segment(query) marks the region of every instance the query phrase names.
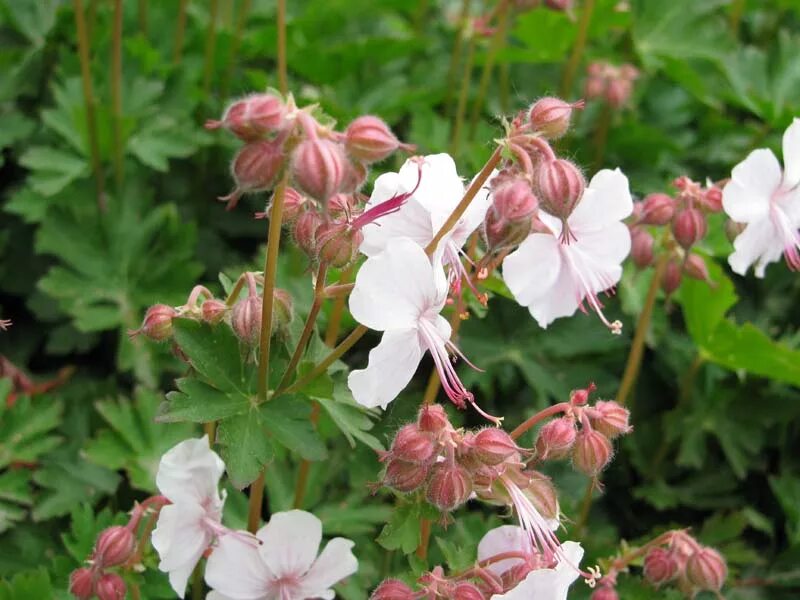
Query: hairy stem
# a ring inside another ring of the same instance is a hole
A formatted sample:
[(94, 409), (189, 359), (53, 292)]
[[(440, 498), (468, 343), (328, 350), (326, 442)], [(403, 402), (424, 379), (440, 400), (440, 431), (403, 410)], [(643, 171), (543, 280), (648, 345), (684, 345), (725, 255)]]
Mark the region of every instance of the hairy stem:
[(186, 22), (186, 17), (188, 0), (180, 0), (176, 22), (176, 26), (174, 38), (173, 63), (175, 65), (180, 64), (182, 57), (183, 46)]
[(588, 36), (589, 27), (594, 6), (596, 0), (585, 0), (581, 13), (576, 40), (571, 53), (569, 61), (564, 71), (559, 92), (561, 97), (565, 97), (571, 90), (577, 70), (582, 58), (585, 48)]
[(249, 532), (254, 533), (258, 530), (261, 518), (265, 481), (265, 474), (266, 470), (265, 468), (251, 485), (249, 489), (248, 516), (247, 527)]
[(592, 502), (593, 494), (596, 485), (593, 480), (588, 483), (581, 502), (578, 518), (576, 522), (575, 530), (580, 537), (587, 524)]
[(522, 435), (537, 424), (550, 417), (562, 412), (566, 412), (571, 406), (568, 402), (562, 402), (551, 406), (535, 414), (514, 429), (510, 434), (511, 438), (516, 440)]
[(455, 156), (458, 156), (462, 128), (465, 117), (467, 101), (472, 75), (472, 70), (474, 61), (475, 47), (476, 41), (474, 33), (468, 40), (467, 54), (463, 70), (456, 110), (456, 114), (451, 136), (450, 149), (450, 153)]
[(458, 68), (462, 52), (465, 33), (468, 27), (470, 0), (462, 0), (461, 9), (457, 26), (456, 37), (453, 46), (448, 69), (445, 92), (444, 109), (447, 116), (451, 116), (451, 110), (452, 92), (455, 86)]
[[(332, 308), (325, 335), (324, 342), (327, 346), (331, 347), (335, 346), (338, 338), (346, 301), (346, 295), (337, 295), (337, 296)], [(352, 278), (354, 267), (349, 267), (341, 273), (339, 280), (339, 285), (343, 286), (352, 285), (345, 282)], [(337, 288), (340, 286), (334, 286)]]
[(221, 86), (221, 90), (220, 94), (222, 98), (227, 98), (229, 93), (230, 82), (232, 78), (237, 59), (245, 24), (249, 13), (251, 0), (243, 0), (237, 16), (236, 24), (226, 67)]
[(139, 27), (142, 35), (146, 37), (148, 32), (148, 0), (138, 0), (138, 17)]
[(207, 97), (210, 88), (213, 71), (217, 35), (216, 24), (218, 13), (218, 0), (210, 0), (209, 13), (209, 21), (206, 36), (204, 55), (203, 82), (202, 88), (204, 97)]
[(431, 532), (432, 523), (430, 519), (422, 518), (420, 525), (420, 542), (416, 550), (416, 556), (423, 561), (427, 559), (428, 549)]
[(284, 95), (288, 93), (288, 78), (287, 67), (286, 44), (286, 0), (277, 0), (277, 53), (279, 90)]
[(121, 191), (124, 173), (124, 146), (122, 128), (122, 42), (123, 17), (122, 0), (114, 0), (114, 13), (112, 41), (111, 81), (112, 111), (114, 156), (114, 170), (117, 193)]

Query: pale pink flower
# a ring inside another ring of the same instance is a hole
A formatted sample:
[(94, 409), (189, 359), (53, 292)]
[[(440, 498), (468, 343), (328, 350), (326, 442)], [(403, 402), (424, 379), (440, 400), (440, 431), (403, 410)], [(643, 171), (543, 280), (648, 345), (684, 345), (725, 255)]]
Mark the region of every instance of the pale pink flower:
[(527, 307), (540, 326), (545, 328), (557, 318), (570, 316), (579, 308), (585, 311), (584, 300), (614, 333), (620, 333), (621, 325), (618, 321), (610, 323), (603, 314), (598, 294), (612, 289), (620, 280), (622, 272), (621, 263), (630, 251), (631, 241), (629, 229), (620, 221), (632, 213), (633, 206), (627, 179), (621, 170), (600, 170), (591, 180), (577, 206), (567, 219), (565, 230), (561, 220), (540, 209), (539, 218), (550, 231), (533, 233), (512, 253), (504, 259), (502, 273), (506, 284), (519, 304)]
[(253, 544), (239, 536), (225, 536), (220, 538), (207, 562), (205, 574), (206, 583), (215, 590), (208, 595), (208, 600), (302, 600), (314, 598), (331, 600), (336, 596), (332, 586), (358, 571), (358, 561), (352, 552), (353, 542), (343, 538), (332, 539), (317, 557), (322, 537), (322, 525), (319, 519), (309, 512), (298, 510), (274, 513), (269, 522), (255, 534), (260, 544)]
[(768, 149), (757, 149), (750, 153), (746, 159), (734, 167), (730, 181), (723, 190), (723, 207), (731, 220), (747, 225), (734, 241), (734, 251), (729, 257), (728, 261), (733, 271), (743, 276), (752, 265), (757, 277), (763, 277), (767, 265), (780, 259), (782, 253), (791, 270), (800, 270), (800, 169), (800, 119), (795, 118), (783, 135), (784, 172), (772, 151)]
[(166, 452), (161, 459), (156, 477), (156, 483), (159, 490), (172, 503), (161, 508), (156, 527), (152, 534), (151, 542), (160, 556), (159, 570), (169, 573), (169, 581), (178, 596), (183, 598), (188, 579), (202, 556), (216, 536), (226, 531), (221, 522), (225, 493), (220, 494), (218, 487), (225, 465), (218, 455), (209, 448), (208, 436), (197, 439), (185, 440)]

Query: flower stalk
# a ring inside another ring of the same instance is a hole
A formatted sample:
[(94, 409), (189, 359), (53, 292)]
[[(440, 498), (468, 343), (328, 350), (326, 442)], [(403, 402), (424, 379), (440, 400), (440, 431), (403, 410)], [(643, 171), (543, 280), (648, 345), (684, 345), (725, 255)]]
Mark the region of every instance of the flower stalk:
[(578, 34), (568, 63), (564, 72), (559, 90), (559, 94), (562, 98), (568, 95), (572, 87), (576, 73), (582, 58), (585, 48), (588, 36), (588, 32), (594, 6), (596, 0), (585, 0), (578, 26)]
[(122, 0), (115, 0), (114, 7), (112, 43), (111, 80), (112, 110), (114, 156), (114, 167), (115, 181), (118, 194), (123, 185), (124, 152), (124, 144), (122, 130), (122, 37), (123, 19)]

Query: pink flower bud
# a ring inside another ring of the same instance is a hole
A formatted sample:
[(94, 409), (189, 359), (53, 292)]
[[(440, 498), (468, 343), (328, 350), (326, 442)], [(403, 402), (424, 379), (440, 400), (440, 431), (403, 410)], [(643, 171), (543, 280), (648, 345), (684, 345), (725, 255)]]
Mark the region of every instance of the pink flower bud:
[(360, 116), (350, 123), (345, 131), (345, 146), (348, 153), (356, 159), (365, 163), (377, 162), (386, 158), (402, 146), (385, 122), (376, 116)]
[(353, 203), (353, 194), (339, 193), (328, 199), (327, 208), (329, 217), (336, 219), (351, 217), (354, 208)]
[(391, 447), (390, 454), (393, 458), (416, 464), (425, 464), (430, 462), (434, 458), (434, 454), (436, 449), (432, 437), (429, 433), (421, 431), (416, 423), (411, 423), (399, 429), (394, 439)]
[(604, 96), (607, 87), (605, 79), (601, 77), (593, 75), (590, 75), (587, 79), (584, 91), (586, 97), (592, 99), (600, 98)]
[(291, 187), (286, 187), (284, 195), (284, 204), (282, 218), (282, 223), (287, 224), (293, 222), (299, 215), (302, 211), (307, 201), (307, 199), (298, 191)]
[(721, 189), (715, 186), (711, 186), (702, 192), (701, 201), (707, 209), (713, 212), (719, 212), (723, 210), (722, 201), (723, 195)]
[(301, 213), (295, 222), (293, 230), (293, 235), (295, 242), (302, 251), (308, 256), (312, 258), (316, 256), (316, 249), (315, 242), (317, 229), (322, 225), (322, 219), (316, 210), (308, 210)]
[(401, 581), (396, 579), (386, 579), (375, 589), (370, 597), (370, 600), (414, 600), (415, 596), (414, 591), (408, 585)]
[(87, 568), (77, 568), (70, 575), (69, 591), (73, 596), (79, 600), (88, 600), (92, 598), (94, 594), (94, 581), (95, 575), (93, 571)]
[(611, 440), (622, 434), (626, 434), (633, 430), (629, 423), (630, 411), (614, 401), (598, 401), (595, 405), (590, 417), (593, 427)]
[(526, 487), (522, 488), (523, 493), (533, 504), (538, 511), (547, 519), (557, 519), (559, 515), (559, 507), (557, 491), (550, 478), (538, 472), (533, 471), (524, 473), (530, 477), (530, 481)]
[(635, 81), (639, 76), (639, 70), (632, 65), (627, 63), (620, 66), (619, 71), (619, 75), (620, 77), (629, 81)]
[(498, 187), (492, 191), (492, 209), (496, 211), (501, 218), (511, 220), (529, 219), (536, 211), (538, 207), (538, 201), (527, 180), (515, 178)]
[(680, 285), (682, 278), (682, 274), (680, 266), (676, 260), (673, 259), (668, 262), (663, 275), (661, 285), (662, 289), (667, 295), (671, 295)]
[(570, 403), (575, 406), (581, 406), (587, 403), (590, 396), (596, 390), (596, 386), (592, 381), (587, 387), (583, 389), (573, 390), (570, 394)]
[(94, 551), (94, 558), (98, 565), (102, 567), (111, 567), (120, 565), (126, 562), (132, 555), (136, 546), (136, 538), (134, 534), (128, 527), (122, 526), (112, 526), (102, 531), (97, 540)]
[(421, 431), (433, 433), (438, 433), (448, 428), (452, 427), (443, 406), (438, 404), (424, 405), (419, 412), (417, 422), (418, 426)]
[(284, 163), (283, 143), (276, 141), (258, 141), (249, 143), (242, 148), (233, 159), (231, 166), (231, 172), (236, 184), (234, 191), (220, 199), (228, 202), (226, 209), (231, 211), (244, 193), (263, 191), (272, 188), (276, 182)]
[(649, 225), (656, 225), (661, 226), (667, 224), (672, 220), (675, 210), (675, 201), (669, 195), (661, 193), (653, 193), (646, 196), (643, 202), (642, 223)]
[(706, 219), (700, 210), (693, 208), (687, 208), (677, 212), (674, 217), (672, 223), (672, 231), (676, 241), (686, 250), (705, 236), (707, 229)]
[(449, 512), (465, 503), (472, 491), (472, 482), (469, 472), (462, 466), (457, 463), (440, 462), (433, 466), (427, 488), (426, 497), (431, 504), (443, 511)]
[(241, 341), (249, 345), (254, 345), (259, 342), (262, 320), (262, 297), (254, 294), (249, 296), (237, 302), (232, 309), (231, 318), (231, 325), (234, 332)]
[(556, 11), (563, 12), (567, 12), (571, 10), (573, 6), (573, 0), (545, 0), (545, 5), (549, 8)]
[(385, 485), (398, 491), (406, 493), (411, 492), (421, 487), (425, 482), (428, 476), (429, 468), (427, 465), (420, 465), (399, 460), (390, 460), (387, 465), (383, 481)]
[(451, 598), (454, 600), (485, 600), (486, 596), (481, 591), (475, 584), (468, 582), (460, 582), (454, 586)]
[(158, 304), (151, 306), (146, 312), (141, 327), (137, 330), (129, 331), (129, 336), (132, 337), (142, 334), (154, 341), (164, 341), (171, 338), (173, 333), (172, 321), (178, 314), (175, 308), (162, 304)]
[(607, 437), (598, 431), (591, 428), (583, 427), (577, 436), (573, 451), (573, 463), (576, 469), (585, 474), (591, 477), (597, 476), (609, 463), (613, 454), (613, 449), (611, 443)]
[(634, 227), (631, 232), (631, 256), (634, 263), (638, 268), (643, 269), (651, 265), (654, 259), (654, 237), (647, 231), (639, 227)]
[(330, 221), (319, 226), (315, 233), (315, 247), (318, 260), (336, 268), (344, 268), (353, 262), (358, 254), (358, 249), (363, 240), (363, 234), (360, 230), (350, 227), (349, 223)]
[(673, 580), (678, 575), (679, 566), (672, 552), (662, 548), (657, 547), (650, 550), (645, 557), (644, 562), (644, 576), (649, 583), (658, 586)]
[[(543, 97), (532, 105), (529, 112), (529, 120), (534, 130), (542, 134), (549, 139), (556, 139), (562, 137), (569, 129), (572, 112), (575, 108), (583, 108), (583, 102), (571, 104), (559, 98), (551, 97)], [(569, 4), (569, 1), (562, 0), (561, 4)]]
[(484, 429), (480, 431), (475, 435), (473, 443), (473, 450), (476, 455), (483, 463), (491, 466), (499, 464), (518, 452), (519, 448), (510, 435), (501, 429), (494, 427)]
[(607, 585), (603, 585), (597, 589), (591, 594), (590, 600), (619, 600), (619, 596), (614, 587)]
[(328, 139), (314, 137), (303, 140), (295, 149), (292, 158), (292, 175), (299, 188), (310, 196), (323, 203), (327, 202), (328, 198), (340, 191), (344, 178), (347, 160), (340, 144)]
[(227, 304), (219, 299), (212, 298), (204, 301), (201, 307), (201, 317), (203, 321), (212, 324), (216, 324), (221, 322), (228, 310)]
[(564, 220), (568, 218), (582, 197), (586, 184), (584, 177), (575, 164), (565, 159), (556, 159), (548, 161), (542, 161), (534, 176), (534, 187), (541, 204), (549, 213)]
[(609, 81), (607, 90), (606, 91), (606, 100), (612, 107), (619, 108), (625, 105), (628, 101), (632, 93), (632, 85), (630, 81), (626, 79), (617, 78)]
[(488, 246), (490, 250), (498, 250), (502, 248), (511, 248), (519, 244), (527, 238), (531, 231), (532, 221), (530, 217), (512, 221), (499, 217), (497, 211), (490, 208), (485, 217), (483, 231)]
[(703, 590), (715, 591), (719, 591), (723, 585), (727, 576), (727, 567), (725, 559), (715, 550), (709, 547), (702, 547), (689, 557), (686, 567), (686, 573), (689, 581), (697, 587)]
[(96, 594), (99, 600), (124, 600), (126, 593), (126, 585), (120, 576), (114, 573), (106, 573), (100, 577), (96, 585)]
[(688, 255), (684, 264), (684, 273), (691, 278), (702, 281), (710, 282), (710, 276), (705, 261), (698, 254), (688, 254)]
[(538, 435), (536, 443), (537, 456), (543, 460), (564, 458), (568, 455), (576, 439), (576, 429), (574, 420), (569, 417), (561, 417), (550, 421), (541, 428)]
[(342, 183), (340, 187), (340, 191), (347, 194), (352, 194), (359, 191), (366, 181), (369, 171), (367, 166), (357, 161), (347, 160), (345, 164), (343, 179)]
[(286, 108), (280, 98), (271, 94), (255, 94), (229, 105), (221, 121), (209, 121), (205, 124), (207, 129), (225, 128), (244, 141), (254, 141), (267, 135), (283, 129), (285, 125)]

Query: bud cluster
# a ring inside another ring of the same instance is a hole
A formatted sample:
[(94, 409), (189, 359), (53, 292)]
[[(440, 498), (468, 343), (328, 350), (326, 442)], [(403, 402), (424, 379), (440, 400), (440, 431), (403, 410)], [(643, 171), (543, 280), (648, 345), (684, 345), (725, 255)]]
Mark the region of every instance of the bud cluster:
[(703, 258), (690, 250), (707, 234), (707, 215), (722, 211), (722, 190), (720, 184), (709, 182), (704, 186), (682, 175), (672, 183), (678, 192), (673, 196), (663, 193), (651, 193), (635, 205), (633, 221), (629, 225), (632, 241), (631, 256), (637, 268), (644, 269), (655, 263), (657, 228), (669, 228), (669, 233), (663, 233), (659, 236), (666, 241), (664, 250), (669, 256), (661, 282), (662, 289), (669, 295), (678, 289), (684, 276), (710, 283), (709, 273)]
[(541, 6), (545, 7), (557, 12), (562, 12), (571, 13), (574, 7), (574, 0), (513, 0), (513, 5), (516, 10), (522, 12), (532, 10)]
[(640, 74), (634, 66), (627, 64), (616, 66), (606, 62), (597, 61), (589, 64), (587, 68), (587, 78), (585, 86), (585, 94), (588, 99), (602, 99), (611, 107), (618, 109), (626, 105), (630, 99), (633, 91), (633, 84)]

